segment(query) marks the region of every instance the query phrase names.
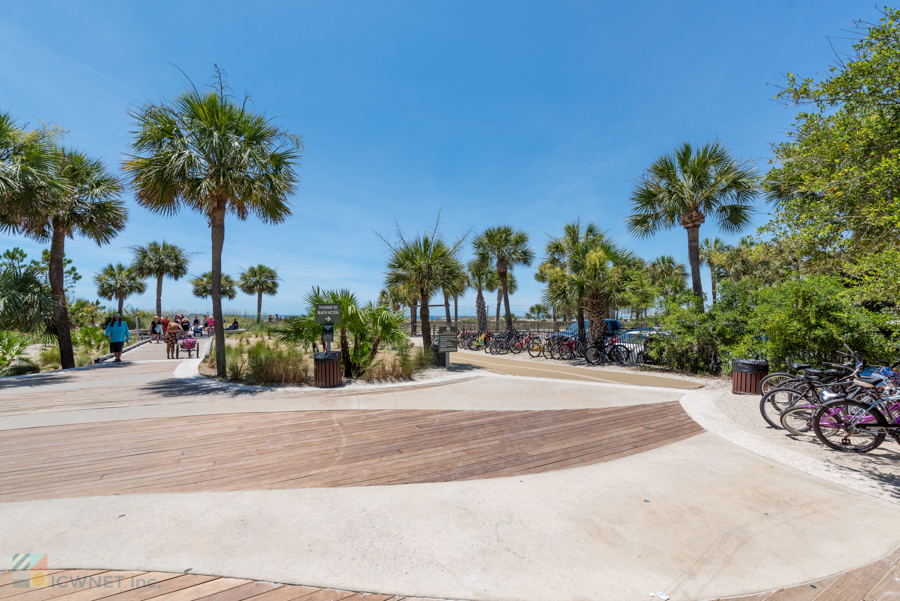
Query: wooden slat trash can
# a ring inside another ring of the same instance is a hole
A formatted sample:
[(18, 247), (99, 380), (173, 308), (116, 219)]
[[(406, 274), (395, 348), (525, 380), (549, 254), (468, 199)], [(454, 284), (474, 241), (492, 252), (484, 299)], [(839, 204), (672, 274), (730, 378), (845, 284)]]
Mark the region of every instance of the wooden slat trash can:
[(735, 394), (759, 394), (759, 386), (760, 382), (769, 372), (769, 366), (767, 361), (763, 360), (733, 359), (733, 388), (732, 392)]
[(342, 372), (341, 353), (338, 351), (319, 353), (314, 354), (314, 375), (315, 387), (324, 388), (336, 387), (342, 385)]

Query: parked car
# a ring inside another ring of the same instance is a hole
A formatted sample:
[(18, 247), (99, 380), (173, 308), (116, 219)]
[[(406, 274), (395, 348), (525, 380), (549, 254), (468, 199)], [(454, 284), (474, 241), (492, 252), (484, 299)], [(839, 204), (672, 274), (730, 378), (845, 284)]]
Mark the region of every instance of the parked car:
[[(606, 336), (613, 336), (618, 335), (621, 331), (621, 326), (618, 320), (614, 319), (606, 319)], [(578, 332), (578, 324), (576, 323), (567, 328), (564, 333), (569, 336), (577, 336)], [(584, 320), (586, 331), (589, 327), (589, 319)]]

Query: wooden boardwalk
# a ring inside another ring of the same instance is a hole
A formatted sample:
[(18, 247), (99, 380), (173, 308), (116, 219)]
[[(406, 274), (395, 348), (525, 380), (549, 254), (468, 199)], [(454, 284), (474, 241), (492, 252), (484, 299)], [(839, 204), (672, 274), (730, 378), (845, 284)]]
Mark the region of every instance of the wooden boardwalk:
[[(427, 601), (419, 598), (292, 585), (203, 575), (136, 571), (76, 570), (48, 570), (40, 587), (30, 588), (12, 586), (12, 572), (0, 572), (0, 599), (13, 601), (160, 601)], [(891, 556), (868, 565), (830, 578), (789, 588), (715, 601), (897, 601), (900, 597), (900, 549)]]
[(666, 445), (702, 433), (702, 429), (686, 415), (677, 401), (659, 404), (617, 408), (546, 411), (425, 411), (421, 410), (317, 411), (235, 414), (150, 419), (32, 428), (4, 432), (0, 440), (0, 454), (9, 459), (0, 466), (0, 502), (102, 495), (383, 485), (449, 481), (531, 474), (608, 461)]

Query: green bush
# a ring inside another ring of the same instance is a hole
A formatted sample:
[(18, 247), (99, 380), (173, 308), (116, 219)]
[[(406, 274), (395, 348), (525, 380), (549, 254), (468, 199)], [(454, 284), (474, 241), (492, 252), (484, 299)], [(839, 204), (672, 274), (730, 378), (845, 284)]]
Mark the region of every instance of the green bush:
[(0, 331), (0, 367), (4, 367), (20, 361), (24, 358), (27, 347), (30, 341), (28, 335), (10, 330), (5, 331)]
[(17, 376), (38, 373), (41, 371), (39, 366), (30, 360), (26, 359), (13, 365), (9, 365), (1, 370), (0, 371), (0, 378), (4, 377)]
[(844, 342), (873, 360), (890, 358), (891, 342), (881, 333), (887, 317), (854, 304), (837, 277), (815, 276), (762, 287), (747, 279), (736, 282), (720, 282), (718, 302), (705, 313), (690, 293), (669, 300), (657, 317), (664, 334), (654, 339), (651, 355), (661, 366), (690, 373), (730, 374), (732, 358), (768, 360), (771, 371), (784, 370), (790, 361), (801, 361), (818, 365), (825, 361), (838, 361)]
[(293, 383), (307, 384), (311, 375), (311, 368), (309, 359), (306, 354), (295, 348), (275, 347), (268, 347), (264, 341), (260, 341), (247, 350), (247, 365), (245, 382), (256, 384)]

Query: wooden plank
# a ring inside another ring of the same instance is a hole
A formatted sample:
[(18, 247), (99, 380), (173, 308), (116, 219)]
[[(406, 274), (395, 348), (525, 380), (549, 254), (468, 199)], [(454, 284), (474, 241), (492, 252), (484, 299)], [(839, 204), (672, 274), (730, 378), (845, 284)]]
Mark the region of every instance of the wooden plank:
[(193, 600), (198, 601), (201, 599), (204, 601), (243, 601), (281, 587), (284, 585), (274, 583), (264, 582), (249, 582), (249, 583), (217, 593)]
[(863, 598), (864, 601), (900, 601), (900, 566), (895, 564), (891, 569)]
[(206, 582), (154, 597), (155, 601), (195, 601), (231, 589), (241, 586), (250, 582), (246, 580), (227, 578), (216, 578)]
[(846, 572), (840, 576), (824, 591), (817, 597), (815, 601), (847, 601), (861, 599), (875, 587), (887, 574), (891, 570), (892, 566), (888, 561), (880, 560), (857, 569)]
[(268, 592), (263, 593), (253, 598), (253, 601), (292, 601), (319, 590), (319, 588), (290, 585), (285, 585)]
[(58, 572), (49, 576), (49, 581), (47, 587), (27, 589), (26, 588), (6, 587), (0, 590), (0, 598), (18, 601), (47, 601), (71, 593), (75, 587), (80, 588), (89, 588), (100, 582), (96, 578), (93, 582), (91, 578), (107, 572), (103, 570), (72, 570)]
[(173, 577), (152, 585), (143, 587), (120, 593), (108, 597), (103, 601), (146, 601), (150, 599), (154, 599), (174, 592), (179, 591), (200, 585), (207, 582), (217, 580), (217, 577), (198, 575), (194, 575), (174, 574)]
[(349, 591), (343, 591), (327, 589), (323, 589), (299, 598), (300, 601), (340, 601), (349, 597), (351, 597), (356, 593)]

